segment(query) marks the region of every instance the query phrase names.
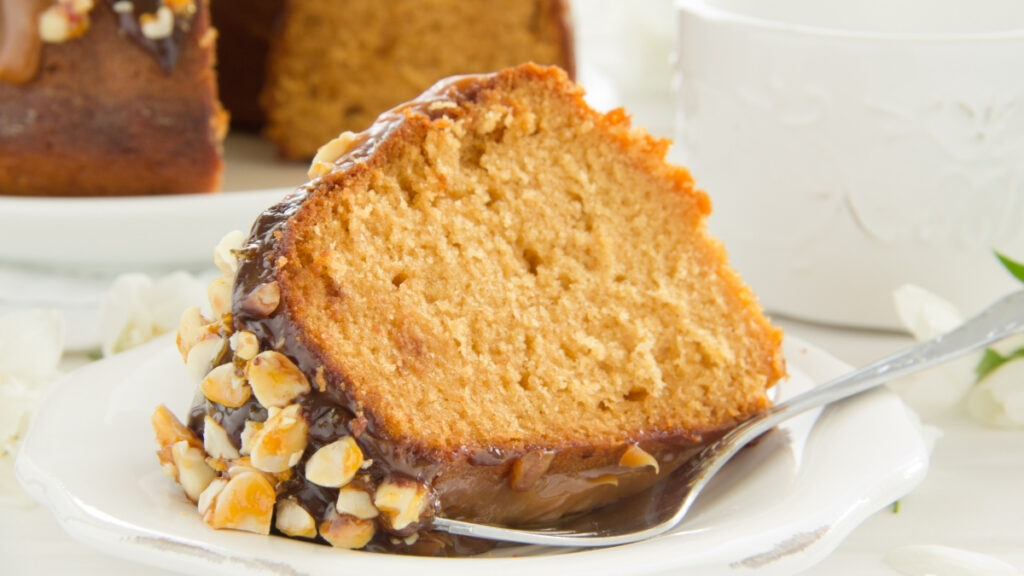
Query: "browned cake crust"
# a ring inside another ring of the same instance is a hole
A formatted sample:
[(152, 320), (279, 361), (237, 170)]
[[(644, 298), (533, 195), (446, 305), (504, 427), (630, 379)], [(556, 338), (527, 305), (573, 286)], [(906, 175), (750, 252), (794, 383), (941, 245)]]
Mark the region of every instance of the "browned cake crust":
[(57, 44), (43, 43), (37, 74), (25, 83), (0, 82), (0, 194), (50, 196), (110, 196), (207, 192), (219, 189), (222, 164), (219, 152), (227, 121), (218, 103), (213, 48), (215, 33), (210, 27), (205, 0), (200, 1), (187, 33), (180, 43), (181, 52), (172, 72), (165, 72), (157, 58), (120, 30), (116, 16), (107, 0), (97, 0), (89, 16), (89, 26), (82, 36)]
[[(335, 142), (344, 152), (328, 172), (261, 216), (244, 251), (234, 288), (233, 330), (256, 334), (263, 348), (284, 352), (319, 388), (299, 400), (307, 417), (332, 409), (373, 461), (375, 477), (410, 476), (433, 486), (445, 516), (509, 523), (544, 521), (642, 490), (680, 465), (685, 454), (770, 405), (764, 392), (784, 374), (780, 331), (769, 324), (751, 292), (727, 265), (723, 248), (706, 234), (704, 220), (711, 206), (683, 169), (663, 163), (667, 144), (632, 129), (621, 110), (604, 116), (587, 108), (580, 91), (560, 70), (526, 65), (496, 74), (445, 81), (410, 104), (384, 114), (370, 130)], [(505, 219), (494, 246), (463, 233), (464, 218)], [(594, 210), (586, 218), (553, 220), (546, 207), (578, 203)], [(577, 250), (589, 268), (556, 255)], [(539, 161), (531, 150), (554, 146), (561, 149)], [(647, 345), (631, 326), (653, 326)], [(544, 236), (541, 232), (561, 229), (570, 232)], [(482, 208), (464, 211), (462, 207), (475, 202)]]
[(277, 31), (271, 39), (266, 80), (261, 99), (267, 122), (264, 132), (286, 158), (310, 159), (321, 144), (344, 130), (365, 130), (383, 111), (415, 97), (438, 80), (451, 75), (488, 72), (530, 61), (562, 67), (572, 75), (575, 64), (567, 4), (564, 0), (364, 0), (346, 2), (342, 11), (332, 3), (303, 0), (285, 0)]

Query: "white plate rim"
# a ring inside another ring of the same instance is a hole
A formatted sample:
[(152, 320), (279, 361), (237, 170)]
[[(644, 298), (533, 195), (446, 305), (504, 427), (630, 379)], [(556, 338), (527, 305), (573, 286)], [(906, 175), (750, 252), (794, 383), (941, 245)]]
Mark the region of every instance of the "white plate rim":
[(258, 215), (299, 186), (208, 193), (149, 196), (83, 198), (0, 196), (0, 262), (68, 272), (80, 271), (169, 270), (176, 268), (201, 269), (211, 266), (213, 249), (224, 234), (236, 229), (247, 232)]
[[(53, 511), (59, 523), (71, 536), (112, 555), (188, 573), (247, 574), (330, 574), (339, 568), (396, 571), (414, 570), (427, 574), (515, 574), (527, 569), (538, 574), (657, 574), (677, 572), (682, 568), (699, 569), (701, 574), (739, 574), (758, 567), (758, 574), (796, 574), (824, 558), (864, 519), (915, 488), (926, 477), (929, 453), (915, 425), (896, 396), (884, 388), (827, 409), (815, 425), (852, 417), (867, 410), (876, 421), (881, 411), (893, 420), (895, 438), (906, 445), (895, 464), (886, 461), (887, 470), (878, 471), (882, 478), (865, 491), (832, 506), (820, 505), (814, 516), (784, 525), (778, 533), (748, 534), (740, 549), (710, 551), (706, 557), (694, 559), (671, 553), (679, 545), (668, 538), (696, 536), (706, 529), (699, 526), (687, 533), (621, 547), (568, 553), (550, 549), (535, 557), (432, 559), (334, 550), (281, 538), (206, 530), (190, 505), (175, 510), (175, 514), (188, 514), (201, 529), (188, 538), (163, 533), (160, 526), (135, 524), (94, 505), (72, 477), (48, 471), (45, 460), (54, 458), (53, 436), (75, 426), (58, 419), (63, 396), (88, 391), (108, 392), (143, 373), (174, 347), (166, 337), (124, 354), (84, 367), (56, 383), (35, 418), (16, 463), (16, 474), (28, 493)], [(784, 345), (791, 372), (806, 373), (819, 382), (848, 370), (847, 366), (810, 344), (788, 336)], [(178, 390), (165, 399), (175, 404), (186, 403), (192, 392)], [(131, 458), (147, 458), (153, 470), (159, 468), (150, 450), (144, 455), (133, 454)], [(94, 394), (94, 405), (81, 407), (104, 412), (104, 401)], [(126, 407), (149, 413), (154, 406)]]

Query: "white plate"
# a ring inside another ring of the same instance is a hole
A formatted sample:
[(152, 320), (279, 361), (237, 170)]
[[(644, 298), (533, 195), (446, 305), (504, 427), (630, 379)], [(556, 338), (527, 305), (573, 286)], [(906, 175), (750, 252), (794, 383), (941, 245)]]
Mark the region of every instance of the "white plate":
[[(744, 574), (755, 568), (762, 574), (794, 574), (821, 560), (861, 521), (913, 489), (927, 474), (928, 454), (917, 428), (899, 399), (884, 388), (793, 420), (768, 435), (730, 463), (698, 502), (691, 517), (674, 533), (645, 542), (609, 549), (573, 551), (518, 546), (499, 555), (466, 559), (420, 558), (342, 550), (277, 537), (208, 529), (177, 486), (158, 469), (148, 417), (157, 404), (166, 403), (181, 415), (193, 394), (176, 351), (167, 337), (132, 351), (85, 367), (57, 383), (37, 415), (15, 465), (20, 482), (35, 499), (50, 507), (67, 533), (110, 554), (190, 574), (290, 574), (321, 575), (367, 571), (386, 574), (515, 575), (680, 574), (685, 568), (701, 574)], [(807, 344), (789, 338), (785, 349), (791, 375), (780, 387), (781, 397), (789, 397), (849, 369), (844, 364)]]
[(233, 134), (225, 141), (225, 167), (222, 192), (214, 194), (190, 194), (163, 196), (111, 198), (33, 198), (0, 196), (0, 262), (53, 270), (94, 272), (167, 271), (177, 268), (200, 270), (212, 266), (212, 249), (226, 232), (237, 229), (248, 231), (256, 217), (306, 180), (307, 163), (287, 162), (279, 159), (269, 144), (251, 135)]
[(194, 270), (212, 261), (212, 249), (226, 232), (235, 229), (247, 231), (260, 212), (277, 202), (291, 188), (166, 196), (119, 198), (28, 198), (0, 197), (0, 261), (39, 267), (78, 270), (86, 269), (112, 271), (171, 269), (181, 267)]

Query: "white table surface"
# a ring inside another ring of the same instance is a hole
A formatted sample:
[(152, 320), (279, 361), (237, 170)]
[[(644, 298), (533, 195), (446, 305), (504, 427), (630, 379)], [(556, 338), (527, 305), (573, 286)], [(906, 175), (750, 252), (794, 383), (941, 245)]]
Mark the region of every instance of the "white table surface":
[[(888, 554), (901, 547), (915, 545), (934, 545), (958, 548), (988, 555), (1024, 572), (1024, 431), (988, 428), (956, 414), (935, 422), (945, 433), (936, 446), (928, 476), (922, 485), (902, 500), (898, 514), (886, 507), (855, 530), (833, 554), (806, 574), (819, 575), (901, 575), (884, 561)], [(141, 576), (168, 575), (167, 571), (100, 554), (65, 535), (46, 507), (36, 504), (11, 505), (0, 504), (0, 573), (11, 576), (71, 574), (84, 575), (134, 574)], [(789, 333), (803, 338), (851, 364), (862, 365), (911, 342), (907, 337), (889, 333), (835, 329), (788, 320), (780, 321)], [(968, 574), (951, 566), (932, 572), (938, 576)], [(81, 362), (80, 358), (71, 357), (69, 363)]]

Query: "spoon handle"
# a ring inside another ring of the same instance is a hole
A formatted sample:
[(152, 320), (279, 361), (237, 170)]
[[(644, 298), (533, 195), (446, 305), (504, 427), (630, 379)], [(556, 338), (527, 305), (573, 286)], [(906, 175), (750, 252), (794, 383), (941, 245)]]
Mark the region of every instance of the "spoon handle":
[(756, 427), (765, 430), (770, 429), (780, 422), (802, 412), (840, 400), (909, 374), (944, 363), (1024, 330), (1024, 289), (1004, 297), (977, 315), (948, 333), (921, 343), (819, 386), (810, 391), (780, 403), (767, 412)]

